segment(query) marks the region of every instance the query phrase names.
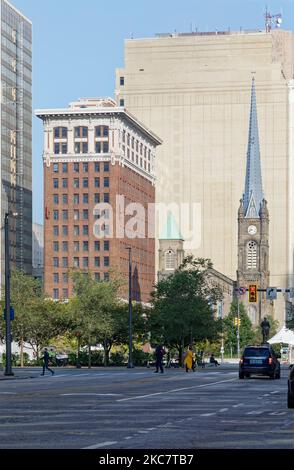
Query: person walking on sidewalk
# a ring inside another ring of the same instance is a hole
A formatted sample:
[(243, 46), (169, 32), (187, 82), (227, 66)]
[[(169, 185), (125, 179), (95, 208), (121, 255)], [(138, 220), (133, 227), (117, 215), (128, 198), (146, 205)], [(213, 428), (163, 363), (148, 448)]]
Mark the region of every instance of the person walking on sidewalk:
[(46, 369), (51, 372), (52, 376), (54, 375), (54, 371), (53, 370), (49, 368), (49, 356), (50, 358), (47, 348), (45, 348), (44, 351), (43, 358), (42, 356), (43, 362), (43, 373), (40, 375), (44, 376), (45, 374), (45, 369)]
[(161, 373), (164, 373), (163, 366), (163, 357), (165, 353), (165, 351), (162, 345), (158, 345), (156, 348), (155, 352), (156, 358), (156, 371), (153, 372), (158, 373), (158, 372), (160, 368)]
[(192, 346), (190, 345), (186, 354), (185, 358), (184, 363), (186, 367), (186, 372), (190, 371), (188, 370), (193, 370), (194, 373), (195, 371), (195, 364), (193, 352)]

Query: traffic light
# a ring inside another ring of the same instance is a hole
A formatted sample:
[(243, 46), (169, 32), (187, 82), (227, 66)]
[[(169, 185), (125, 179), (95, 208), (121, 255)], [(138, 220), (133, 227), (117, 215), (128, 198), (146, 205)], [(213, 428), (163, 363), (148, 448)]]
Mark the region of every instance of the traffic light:
[(241, 321), (240, 317), (238, 320), (238, 317), (234, 317), (234, 325), (236, 326), (240, 326), (241, 322)]
[(257, 285), (255, 284), (251, 284), (253, 285), (249, 285), (249, 302), (255, 302), (256, 304), (257, 300)]

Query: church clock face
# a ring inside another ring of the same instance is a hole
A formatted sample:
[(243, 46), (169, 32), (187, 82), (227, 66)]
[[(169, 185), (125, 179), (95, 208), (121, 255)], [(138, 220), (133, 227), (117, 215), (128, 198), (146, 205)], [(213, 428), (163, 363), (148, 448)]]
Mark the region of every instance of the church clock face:
[(248, 234), (253, 235), (255, 235), (257, 233), (257, 229), (255, 225), (250, 225), (248, 228)]

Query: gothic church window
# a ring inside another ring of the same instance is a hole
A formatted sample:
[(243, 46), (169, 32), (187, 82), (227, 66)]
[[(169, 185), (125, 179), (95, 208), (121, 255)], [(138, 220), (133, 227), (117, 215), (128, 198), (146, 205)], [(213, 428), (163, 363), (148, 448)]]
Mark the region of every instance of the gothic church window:
[(165, 270), (174, 270), (175, 268), (175, 252), (174, 254), (173, 250), (170, 249), (165, 252)]
[(247, 269), (256, 269), (257, 267), (257, 246), (256, 242), (252, 241), (249, 241), (247, 247)]

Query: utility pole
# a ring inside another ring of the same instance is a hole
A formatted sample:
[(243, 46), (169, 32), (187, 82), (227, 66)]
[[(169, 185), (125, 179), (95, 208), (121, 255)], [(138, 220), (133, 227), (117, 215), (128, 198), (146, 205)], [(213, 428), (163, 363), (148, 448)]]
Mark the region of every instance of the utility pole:
[(126, 247), (126, 248), (129, 252), (129, 351), (127, 368), (133, 368), (132, 347), (133, 349), (132, 342), (132, 248), (130, 247)]
[(11, 367), (11, 328), (10, 305), (10, 270), (9, 247), (9, 213), (5, 213), (4, 229), (5, 235), (5, 310), (6, 332), (6, 360), (5, 371), (4, 375), (9, 376), (13, 376), (14, 374)]

